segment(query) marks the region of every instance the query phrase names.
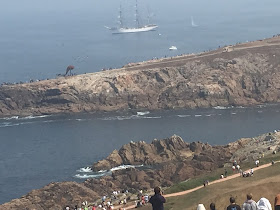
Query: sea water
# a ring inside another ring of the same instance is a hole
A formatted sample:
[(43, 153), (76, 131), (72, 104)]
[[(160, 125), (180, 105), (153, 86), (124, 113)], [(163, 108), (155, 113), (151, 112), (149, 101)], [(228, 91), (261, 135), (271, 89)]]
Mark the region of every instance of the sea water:
[(222, 145), (236, 140), (242, 137), (250, 137), (279, 129), (280, 115), (280, 107), (275, 105), (250, 108), (240, 107), (236, 108), (228, 107), (219, 107), (208, 109), (170, 111), (119, 113), (80, 114), (70, 115), (61, 115), (18, 117), (4, 118), (0, 119), (1, 148), (0, 157), (0, 203), (6, 202), (11, 199), (19, 197), (34, 189), (40, 188), (53, 181), (82, 181), (87, 178), (98, 177), (110, 174), (112, 170), (116, 170), (127, 167), (140, 167), (138, 166), (123, 166), (106, 171), (100, 171), (94, 174), (89, 168), (94, 162), (106, 157), (114, 150), (131, 141), (145, 141), (149, 144), (152, 140), (169, 137), (175, 134), (181, 136), (186, 142), (198, 141), (207, 142), (213, 145)]
[[(216, 48), (220, 46), (264, 38), (279, 33), (279, 0), (272, 0), (268, 2), (253, 0), (239, 0), (233, 1), (215, 0), (211, 1), (203, 0), (192, 1), (180, 0), (166, 1), (152, 0), (154, 1), (143, 0), (138, 4), (142, 22), (146, 22), (147, 11), (150, 10), (151, 21), (159, 25), (158, 30), (145, 33), (112, 35), (104, 26), (116, 26), (119, 7), (122, 3), (125, 25), (134, 26), (134, 1), (123, 0), (119, 1), (111, 0), (100, 1), (88, 0), (79, 1), (73, 0), (48, 1), (26, 0), (2, 1), (0, 9), (0, 82), (25, 82), (38, 79), (55, 78), (56, 74), (63, 74), (68, 65), (74, 65), (76, 74), (98, 71), (103, 68), (115, 68), (131, 62), (142, 61), (156, 57), (175, 56), (180, 54), (198, 52)], [(160, 139), (176, 134), (182, 136), (184, 140), (189, 142), (198, 140), (212, 144), (224, 144), (242, 137), (248, 137), (279, 129), (279, 106), (269, 106), (267, 107), (245, 108), (216, 107), (216, 109), (153, 112), (141, 111), (130, 113), (91, 114), (42, 116), (31, 116), (23, 118), (19, 116), (0, 119), (0, 204), (19, 197), (34, 189), (40, 188), (53, 181), (81, 181), (88, 177), (108, 173), (105, 171), (96, 174), (81, 169), (105, 157), (114, 150), (131, 141), (144, 140), (149, 143), (155, 138)], [(168, 50), (171, 45), (178, 47), (177, 52)], [(192, 28), (191, 15), (198, 26)]]

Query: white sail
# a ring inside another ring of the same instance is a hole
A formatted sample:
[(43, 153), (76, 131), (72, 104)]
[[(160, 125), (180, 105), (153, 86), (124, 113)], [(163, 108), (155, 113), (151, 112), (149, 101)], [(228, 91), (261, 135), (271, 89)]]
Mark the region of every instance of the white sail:
[(193, 19), (193, 16), (191, 16), (191, 23), (192, 27), (198, 27), (197, 23), (196, 25)]

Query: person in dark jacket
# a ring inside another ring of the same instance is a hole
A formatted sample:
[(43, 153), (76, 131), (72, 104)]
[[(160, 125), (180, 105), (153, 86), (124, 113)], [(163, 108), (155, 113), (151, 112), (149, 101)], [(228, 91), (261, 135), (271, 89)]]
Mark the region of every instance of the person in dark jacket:
[(227, 208), (227, 210), (241, 210), (241, 207), (235, 203), (235, 198), (234, 197), (230, 197), (230, 204)]
[(164, 210), (163, 203), (167, 202), (166, 201), (166, 200), (162, 195), (161, 191), (159, 187), (155, 187), (154, 190), (155, 194), (150, 198), (149, 202), (152, 204), (153, 210)]
[(212, 203), (210, 205), (210, 209), (212, 210), (216, 210), (215, 205), (216, 204)]

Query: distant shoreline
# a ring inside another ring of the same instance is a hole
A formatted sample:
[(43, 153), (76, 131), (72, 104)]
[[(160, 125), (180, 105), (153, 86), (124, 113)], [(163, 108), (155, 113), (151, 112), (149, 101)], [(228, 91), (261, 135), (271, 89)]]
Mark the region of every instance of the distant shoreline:
[(280, 79), (279, 63), (277, 59), (280, 55), (278, 48), (280, 44), (280, 37), (276, 36), (268, 39), (234, 45), (202, 53), (185, 55), (124, 65), (123, 68), (52, 79), (14, 85), (0, 85), (0, 116), (22, 116), (67, 113), (131, 110), (154, 110), (191, 109), (221, 106), (252, 106), (265, 103), (279, 103), (278, 84), (276, 80)]

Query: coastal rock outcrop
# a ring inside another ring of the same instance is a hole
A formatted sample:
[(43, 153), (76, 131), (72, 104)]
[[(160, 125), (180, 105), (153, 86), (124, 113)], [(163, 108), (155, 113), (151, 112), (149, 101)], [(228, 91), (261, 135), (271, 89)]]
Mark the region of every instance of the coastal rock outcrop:
[(0, 210), (9, 209), (61, 209), (67, 205), (74, 209), (74, 205), (79, 205), (84, 201), (93, 202), (105, 195), (109, 195), (115, 190), (128, 190), (133, 193), (137, 193), (140, 188), (144, 190), (159, 186), (165, 187), (214, 170), (227, 164), (232, 164), (233, 160), (241, 161), (250, 161), (261, 158), (265, 155), (272, 154), (272, 151), (279, 151), (280, 145), (280, 132), (276, 132), (261, 135), (254, 138), (244, 138), (224, 146), (212, 146), (206, 143), (197, 142), (187, 143), (180, 137), (175, 135), (169, 138), (160, 140), (155, 140), (148, 144), (142, 141), (138, 142), (132, 142), (123, 146), (119, 151), (115, 150), (105, 159), (94, 164), (92, 168), (96, 170), (105, 169), (123, 164), (143, 164), (143, 168), (129, 168), (122, 170), (113, 171), (111, 176), (105, 176), (98, 179), (88, 179), (82, 183), (69, 182), (55, 183), (51, 183), (41, 189), (34, 190), (18, 199), (13, 200), (0, 206)]
[(104, 160), (99, 161), (92, 166), (93, 170), (96, 171), (107, 169), (107, 170), (120, 165), (140, 165), (142, 164), (147, 165), (151, 165), (160, 164), (167, 161), (176, 160), (180, 160), (185, 157), (186, 158), (192, 154), (189, 148), (189, 144), (183, 141), (181, 137), (175, 135), (170, 138), (162, 140), (155, 140), (150, 144), (143, 141), (135, 142), (131, 142), (121, 147), (119, 151), (115, 150)]
[(83, 185), (75, 182), (63, 182), (59, 183), (51, 183), (41, 189), (37, 190), (33, 190), (26, 195), (18, 199), (15, 199), (6, 204), (0, 205), (0, 210), (9, 209), (32, 209), (36, 210), (55, 209), (61, 209), (68, 205), (72, 205), (72, 209), (74, 209), (74, 204), (81, 204), (81, 202), (89, 200), (98, 196), (99, 195), (95, 191), (91, 190)]
[(134, 64), (118, 69), (89, 74), (66, 77), (24, 84), (0, 86), (0, 116), (17, 115), (34, 115), (58, 113), (88, 112), (95, 111), (138, 110), (146, 110), (192, 108), (199, 108), (219, 106), (247, 106), (265, 103), (276, 103), (280, 101), (280, 62), (278, 58), (280, 54), (278, 48), (280, 44), (280, 36), (269, 39), (248, 43), (236, 45), (231, 52), (224, 52), (221, 48), (206, 53), (186, 55)]

